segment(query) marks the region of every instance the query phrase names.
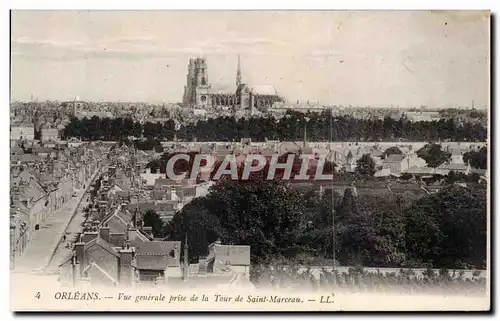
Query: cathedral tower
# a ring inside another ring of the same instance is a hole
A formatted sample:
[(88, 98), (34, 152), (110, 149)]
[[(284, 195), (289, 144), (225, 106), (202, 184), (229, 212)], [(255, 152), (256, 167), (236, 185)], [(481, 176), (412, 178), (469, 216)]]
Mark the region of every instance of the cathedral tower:
[(242, 81), (241, 71), (240, 62), (240, 54), (238, 54), (237, 66), (236, 81), (236, 87), (238, 88), (240, 85)]
[(208, 75), (206, 59), (202, 58), (197, 58), (193, 59), (190, 59), (188, 67), (187, 83), (186, 83), (184, 95), (183, 100), (185, 107), (198, 108), (205, 109), (210, 107), (210, 98), (209, 96), (210, 86), (208, 82)]

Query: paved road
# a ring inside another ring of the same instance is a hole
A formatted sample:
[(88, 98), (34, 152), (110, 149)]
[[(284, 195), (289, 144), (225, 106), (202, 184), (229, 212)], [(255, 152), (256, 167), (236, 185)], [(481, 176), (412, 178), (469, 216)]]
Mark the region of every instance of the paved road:
[[(50, 261), (58, 245), (71, 217), (76, 210), (80, 201), (86, 193), (86, 190), (79, 190), (76, 197), (72, 197), (65, 205), (42, 222), (38, 231), (34, 231), (32, 239), (27, 246), (22, 256), (16, 259), (14, 266), (15, 272), (28, 272), (40, 270), (46, 268)], [(85, 186), (90, 186), (89, 181)], [(96, 176), (95, 174), (92, 181)]]
[[(73, 240), (77, 237), (77, 235), (82, 229), (81, 225), (85, 220), (83, 209), (88, 205), (88, 201), (84, 200), (81, 204), (77, 210), (77, 212), (71, 220), (66, 230), (66, 242), (60, 242), (57, 247), (53, 256), (48, 265), (45, 269), (47, 272), (59, 270), (59, 265), (71, 252), (71, 244)], [(83, 196), (85, 198), (88, 196)]]

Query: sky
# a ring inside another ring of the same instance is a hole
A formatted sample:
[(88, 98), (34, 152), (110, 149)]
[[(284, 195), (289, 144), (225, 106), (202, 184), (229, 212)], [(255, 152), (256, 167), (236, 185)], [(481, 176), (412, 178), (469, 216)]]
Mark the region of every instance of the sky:
[(490, 70), (490, 37), (489, 14), (484, 12), (398, 11), (124, 11), (11, 11), (11, 100), (28, 101), (32, 96), (41, 100), (71, 100), (76, 97), (89, 101), (173, 102), (182, 100), (189, 58), (201, 56), (207, 59), (209, 83), (216, 87), (235, 84), (237, 59), (240, 53), (243, 82), (252, 85), (274, 85), (278, 92), (289, 100), (314, 100), (326, 104), (362, 106), (437, 107), (471, 106), (473, 100), (477, 108), (489, 106)]

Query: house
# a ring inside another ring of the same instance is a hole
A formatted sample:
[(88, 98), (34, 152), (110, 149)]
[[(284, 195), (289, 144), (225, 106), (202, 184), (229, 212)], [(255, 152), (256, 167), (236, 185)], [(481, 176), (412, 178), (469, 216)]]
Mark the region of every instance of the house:
[(20, 140), (33, 141), (35, 136), (34, 131), (34, 124), (28, 123), (22, 123), (20, 124), (12, 125), (11, 128), (10, 139), (13, 140)]
[(76, 148), (82, 145), (84, 143), (81, 140), (75, 137), (71, 137), (68, 141), (67, 143), (68, 147), (72, 148)]
[(44, 141), (43, 142), (43, 146), (48, 148), (52, 148), (52, 149), (57, 147), (59, 146), (59, 142), (55, 140), (51, 139), (48, 140)]
[(134, 269), (132, 264), (133, 258), (134, 248), (129, 245), (121, 247), (114, 247), (103, 239), (97, 237), (88, 242), (84, 242), (82, 237), (75, 245), (73, 252), (67, 256), (59, 266), (60, 270), (60, 282), (65, 285), (70, 285), (76, 283), (80, 283), (82, 279), (87, 279), (91, 285), (118, 286), (132, 286), (134, 281)]
[(55, 157), (57, 153), (57, 152), (55, 149), (46, 147), (36, 146), (32, 148), (32, 154), (38, 155), (44, 157), (46, 157), (50, 155), (51, 157)]
[(413, 166), (415, 167), (411, 167), (406, 170), (405, 173), (410, 174), (415, 176), (424, 177), (429, 177), (435, 174), (435, 170), (434, 168), (426, 167), (419, 167)]
[(208, 246), (209, 253), (206, 259), (207, 268), (207, 272), (216, 273), (225, 272), (229, 270), (244, 275), (247, 279), (250, 274), (250, 246), (246, 245), (223, 245), (220, 241), (216, 241)]
[(140, 174), (140, 176), (146, 186), (154, 186), (157, 179), (165, 178), (166, 176), (166, 174), (164, 173), (160, 173), (159, 169), (156, 173), (152, 173), (150, 168), (146, 168), (143, 173)]
[(180, 241), (151, 241), (147, 239), (137, 243), (134, 247), (128, 239), (123, 240), (122, 244), (118, 246), (107, 241), (106, 238), (110, 237), (109, 230), (103, 225), (97, 230), (90, 230), (82, 234), (79, 240), (75, 245), (73, 251), (63, 261), (60, 265), (60, 283), (68, 285), (73, 283), (88, 282), (92, 285), (129, 287), (156, 282), (158, 278), (181, 278), (180, 251)]
[(398, 175), (407, 170), (409, 166), (409, 163), (407, 155), (406, 155), (392, 154), (394, 155), (390, 155), (383, 160), (382, 165), (382, 169), (386, 169), (390, 170), (390, 173)]
[(435, 169), (435, 174), (443, 175), (447, 175), (452, 171), (459, 173), (462, 173), (467, 175), (471, 172), (471, 168), (470, 164), (458, 163), (448, 162), (450, 163), (445, 163), (439, 166)]
[(29, 210), (22, 204), (18, 202), (12, 202), (10, 209), (10, 252), (11, 264), (13, 264), (15, 259), (23, 254), (25, 249), (27, 245), (31, 239), (31, 233), (34, 231), (30, 228), (33, 226), (31, 218), (29, 214)]
[(59, 135), (59, 130), (56, 128), (42, 128), (41, 133), (41, 138), (42, 142), (51, 141), (55, 141), (59, 140), (60, 136)]
[(24, 154), (24, 152), (22, 148), (15, 146), (17, 147), (12, 147), (10, 148), (10, 152), (11, 156), (19, 156)]
[(140, 282), (154, 282), (158, 278), (167, 276), (168, 277), (182, 277), (180, 259), (181, 241), (151, 241), (149, 242), (143, 242), (135, 247), (135, 267), (138, 272)]

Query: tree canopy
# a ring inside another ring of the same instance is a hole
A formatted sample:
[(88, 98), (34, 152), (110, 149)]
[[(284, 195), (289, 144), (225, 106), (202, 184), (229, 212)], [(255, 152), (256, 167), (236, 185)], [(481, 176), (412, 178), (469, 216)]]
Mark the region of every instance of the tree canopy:
[(425, 160), (428, 167), (436, 168), (444, 163), (449, 161), (451, 158), (451, 153), (447, 151), (443, 150), (441, 145), (434, 143), (429, 143), (417, 151), (417, 156)]
[(355, 170), (357, 174), (362, 175), (372, 176), (375, 174), (376, 170), (376, 166), (375, 162), (372, 157), (368, 154), (363, 154), (357, 161), (357, 166)]
[(386, 149), (383, 154), (384, 157), (387, 157), (391, 155), (400, 155), (404, 153), (396, 146), (393, 146)]
[(143, 219), (144, 226), (152, 227), (152, 232), (154, 237), (163, 237), (164, 231), (164, 223), (163, 221), (156, 212), (152, 210), (149, 210), (144, 214)]
[(333, 141), (396, 141), (402, 140), (413, 141), (436, 141), (441, 140), (464, 141), (486, 141), (487, 131), (485, 127), (479, 124), (467, 123), (460, 125), (452, 120), (443, 120), (428, 122), (410, 122), (404, 119), (394, 120), (388, 117), (382, 120), (376, 119), (358, 119), (347, 116), (332, 116), (328, 110), (321, 113), (302, 113), (295, 111), (287, 111), (286, 116), (278, 120), (273, 117), (248, 118), (222, 117), (200, 120), (195, 123), (184, 123), (176, 132), (175, 123), (172, 119), (162, 123), (153, 123), (148, 121), (143, 124), (130, 118), (100, 119), (95, 116), (90, 119), (84, 118), (80, 120), (72, 118), (63, 131), (63, 138), (78, 137), (84, 140), (111, 140), (118, 141), (124, 137), (146, 138), (173, 141), (175, 136), (182, 141), (223, 141), (230, 142), (249, 137), (254, 141), (262, 142), (267, 139), (285, 141), (301, 141), (304, 136), (304, 123), (307, 116), (307, 138), (312, 141), (328, 141), (331, 137)]
[(474, 150), (467, 152), (463, 155), (463, 160), (466, 164), (470, 162), (470, 164), (473, 168), (482, 169), (486, 169), (487, 167), (487, 163), (488, 157), (487, 148), (485, 146), (478, 150), (479, 151)]
[[(165, 234), (170, 239), (182, 241), (187, 234), (190, 250), (190, 259), (206, 256), (207, 246), (218, 239), (227, 244), (250, 244), (252, 263), (264, 263), (279, 258), (296, 258), (305, 255), (331, 260), (333, 253), (333, 236), (335, 232), (336, 257), (340, 264), (351, 265), (401, 267), (422, 267), (425, 263), (437, 268), (484, 267), (486, 254), (486, 191), (453, 186), (448, 187), (431, 196), (418, 196), (412, 193), (394, 194), (387, 192), (382, 195), (357, 195), (349, 188), (345, 189), (343, 196), (330, 189), (324, 190), (291, 188), (286, 182), (255, 180), (243, 182), (220, 180), (206, 197), (195, 199), (178, 212), (165, 228)], [(331, 225), (335, 215), (335, 228)]]

